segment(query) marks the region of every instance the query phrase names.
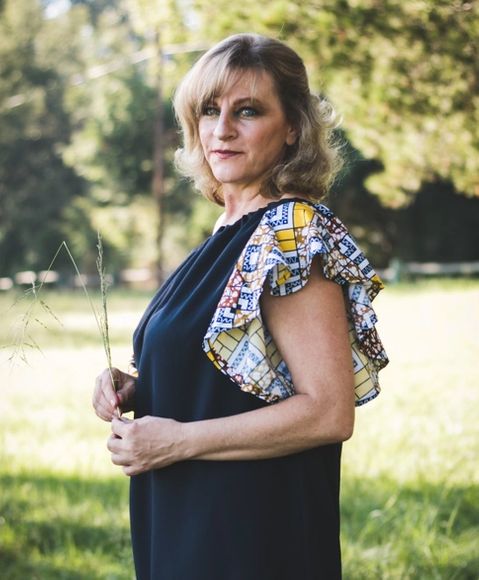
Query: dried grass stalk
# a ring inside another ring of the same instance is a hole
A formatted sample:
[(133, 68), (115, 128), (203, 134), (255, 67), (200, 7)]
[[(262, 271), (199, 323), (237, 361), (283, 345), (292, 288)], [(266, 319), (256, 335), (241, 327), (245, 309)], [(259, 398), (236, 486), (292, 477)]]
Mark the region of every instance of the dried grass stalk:
[[(100, 281), (101, 305), (101, 313), (97, 311), (74, 257), (65, 240), (61, 243), (43, 276), (39, 284), (32, 282), (32, 288), (26, 291), (23, 298), (34, 297), (25, 313), (21, 316), (19, 325), (14, 337), (13, 344), (9, 346), (14, 348), (9, 360), (13, 364), (17, 358), (28, 365), (27, 349), (34, 349), (42, 352), (40, 347), (29, 332), (33, 321), (47, 329), (45, 324), (36, 316), (36, 310), (38, 306), (58, 323), (62, 325), (60, 320), (49, 306), (39, 296), (58, 256), (62, 250), (66, 252), (71, 262), (91, 309), (101, 337), (105, 353), (111, 381), (116, 390), (117, 384), (113, 377), (107, 303), (108, 282), (104, 265), (104, 256), (102, 238), (100, 232), (98, 232), (97, 248), (98, 252), (96, 263)], [(121, 417), (121, 410), (117, 408), (118, 416)], [(18, 300), (10, 307), (12, 308), (17, 304)]]

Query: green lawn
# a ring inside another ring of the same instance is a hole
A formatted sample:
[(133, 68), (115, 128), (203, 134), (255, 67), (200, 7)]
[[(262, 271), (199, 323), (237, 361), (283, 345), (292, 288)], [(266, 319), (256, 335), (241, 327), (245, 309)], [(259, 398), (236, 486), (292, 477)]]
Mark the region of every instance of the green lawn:
[[(345, 579), (477, 579), (479, 575), (479, 423), (477, 419), (479, 408), (479, 282), (446, 281), (392, 286), (374, 302), (380, 319), (379, 329), (392, 362), (381, 374), (383, 391), (379, 398), (357, 411), (355, 436), (344, 445), (342, 489), (342, 538)], [(6, 359), (11, 351), (4, 351), (0, 372), (2, 422), (0, 429), (0, 577), (7, 579), (133, 579), (128, 527), (128, 481), (110, 462), (105, 443), (110, 428), (95, 417), (90, 402), (94, 377), (105, 365), (102, 347), (83, 296), (55, 293), (43, 296), (65, 326), (43, 316), (48, 329), (35, 322), (33, 336), (43, 351), (28, 350), (28, 365), (18, 362), (12, 367)], [(110, 303), (114, 365), (125, 368), (131, 352), (129, 338), (148, 299), (147, 294), (112, 292)], [(0, 294), (1, 344), (9, 341), (7, 330), (12, 326), (16, 309), (8, 310), (14, 295)], [(16, 313), (25, 311), (26, 304), (19, 303)]]

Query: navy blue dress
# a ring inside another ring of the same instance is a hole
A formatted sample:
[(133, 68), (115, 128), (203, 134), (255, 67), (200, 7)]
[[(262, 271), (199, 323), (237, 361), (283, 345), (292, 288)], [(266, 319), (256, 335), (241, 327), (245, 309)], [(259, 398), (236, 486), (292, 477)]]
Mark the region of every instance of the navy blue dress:
[[(132, 477), (130, 492), (131, 533), (136, 572), (138, 580), (335, 580), (341, 578), (339, 535), (339, 485), (341, 444), (323, 446), (279, 458), (233, 461), (190, 460)], [(243, 392), (225, 375), (215, 368), (202, 349), (202, 341), (235, 263), (266, 210), (288, 200), (279, 200), (246, 215), (233, 224), (222, 227), (193, 251), (162, 286), (148, 307), (134, 335), (134, 353), (139, 375), (136, 398), (135, 418), (147, 415), (167, 417), (186, 422), (228, 416), (260, 408), (269, 404), (249, 393)]]

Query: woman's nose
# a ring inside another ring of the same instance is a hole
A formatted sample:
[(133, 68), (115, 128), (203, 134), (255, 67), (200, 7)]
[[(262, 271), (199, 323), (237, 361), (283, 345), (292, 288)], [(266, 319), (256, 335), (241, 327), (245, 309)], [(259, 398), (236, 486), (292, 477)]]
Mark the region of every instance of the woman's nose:
[(217, 139), (224, 140), (228, 140), (235, 137), (236, 131), (234, 121), (226, 112), (222, 112), (219, 116), (214, 130), (214, 135)]

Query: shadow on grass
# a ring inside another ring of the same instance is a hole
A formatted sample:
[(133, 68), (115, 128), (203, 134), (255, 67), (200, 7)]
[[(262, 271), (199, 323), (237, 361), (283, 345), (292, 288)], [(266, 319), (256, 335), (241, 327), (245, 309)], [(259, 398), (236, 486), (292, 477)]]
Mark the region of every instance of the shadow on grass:
[[(134, 577), (128, 525), (128, 479), (88, 479), (56, 475), (24, 473), (20, 475), (0, 474), (0, 547), (1, 577), (6, 580), (64, 579), (75, 580), (89, 579), (130, 580)], [(400, 485), (388, 478), (355, 479), (344, 477), (342, 487), (342, 541), (345, 580), (430, 579), (477, 580), (479, 569), (477, 539), (479, 535), (479, 490), (477, 485), (434, 484), (422, 481)]]
[(422, 481), (404, 484), (383, 477), (375, 479), (349, 479), (345, 477), (342, 484), (342, 541), (345, 580), (396, 579), (478, 580), (479, 574), (479, 501), (479, 485), (434, 484)]
[(2, 564), (1, 577), (8, 580), (31, 579), (124, 579), (130, 580), (134, 577), (128, 524), (128, 479), (87, 480), (81, 478), (53, 475), (22, 474), (22, 475), (0, 475), (0, 560)]

